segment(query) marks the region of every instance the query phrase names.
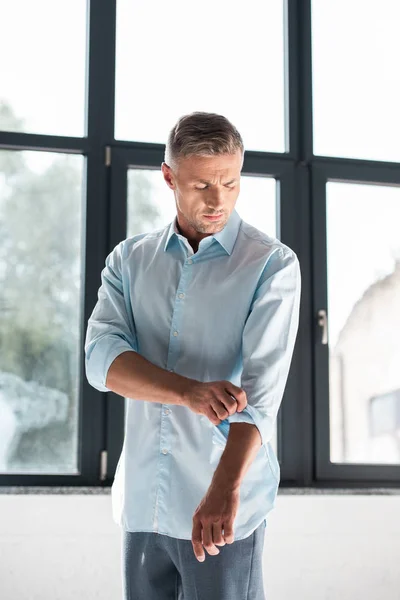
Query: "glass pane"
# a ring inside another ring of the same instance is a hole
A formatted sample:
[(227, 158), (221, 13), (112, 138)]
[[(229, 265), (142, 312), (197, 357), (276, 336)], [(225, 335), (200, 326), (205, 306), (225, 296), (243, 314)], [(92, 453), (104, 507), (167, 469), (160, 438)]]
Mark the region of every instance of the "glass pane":
[(250, 0), (245, 4), (222, 1), (204, 0), (200, 8), (184, 0), (145, 2), (137, 0), (117, 0), (116, 88), (116, 139), (164, 143), (171, 128), (182, 115), (196, 111), (216, 112), (225, 116), (240, 130), (246, 150), (285, 152), (284, 127), (285, 98), (284, 93), (284, 35), (283, 0)]
[(336, 0), (331, 2), (314, 0), (312, 4), (312, 15), (314, 146), (315, 154), (322, 155), (392, 161), (400, 161), (400, 121), (398, 117), (398, 108), (400, 104), (400, 70), (397, 65), (400, 54), (400, 4), (398, 0), (382, 0), (378, 3), (361, 0)]
[[(128, 210), (127, 235), (130, 236), (160, 228), (172, 221), (176, 215), (175, 199), (172, 190), (167, 186), (160, 170), (149, 170), (129, 169), (128, 174)], [(274, 178), (241, 176), (240, 191), (235, 207), (241, 217), (250, 224), (265, 232), (272, 237), (276, 237), (276, 182)], [(271, 443), (277, 455), (277, 435), (276, 430)]]
[(3, 19), (0, 19), (0, 68), (1, 78), (0, 101), (0, 130), (29, 132), (34, 133), (73, 136), (84, 136), (86, 46), (86, 2), (82, 0), (70, 0), (62, 2), (51, 0), (13, 0), (4, 4)]
[(0, 472), (10, 474), (77, 474), (79, 374), (81, 361), (80, 331), (82, 228), (83, 157), (41, 152), (0, 151)]
[(398, 464), (400, 460), (400, 281), (400, 188), (382, 186), (329, 182), (327, 186), (328, 313), (330, 393), (330, 449), (332, 462)]

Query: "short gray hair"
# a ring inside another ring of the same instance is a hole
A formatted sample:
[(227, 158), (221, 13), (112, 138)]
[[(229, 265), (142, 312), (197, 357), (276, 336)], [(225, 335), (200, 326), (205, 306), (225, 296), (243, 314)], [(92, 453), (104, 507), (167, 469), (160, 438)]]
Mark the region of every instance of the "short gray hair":
[(235, 154), (239, 148), (244, 156), (244, 146), (242, 138), (239, 132), (227, 118), (219, 114), (197, 111), (180, 117), (169, 133), (166, 145), (164, 160), (167, 165), (174, 169), (178, 166), (180, 158), (193, 155), (204, 156), (210, 156), (224, 154)]

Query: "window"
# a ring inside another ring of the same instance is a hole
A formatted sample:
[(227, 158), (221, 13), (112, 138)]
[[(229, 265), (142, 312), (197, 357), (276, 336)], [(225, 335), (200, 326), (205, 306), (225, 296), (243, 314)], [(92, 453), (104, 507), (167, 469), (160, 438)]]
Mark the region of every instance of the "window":
[[(198, 11), (184, 0), (145, 2), (138, 0), (117, 0), (116, 93), (115, 131), (117, 139), (164, 143), (172, 125), (181, 115), (197, 110), (222, 113), (234, 122), (243, 136), (247, 149), (285, 152), (284, 33), (283, 0), (271, 2), (252, 0), (243, 7), (240, 3), (204, 1)], [(150, 117), (148, 109), (149, 102), (154, 109)]]
[(0, 342), (0, 485), (111, 486), (124, 438), (125, 398), (94, 389), (85, 378), (83, 345), (88, 319), (96, 302), (106, 255), (129, 235), (162, 227), (176, 216), (172, 193), (163, 180), (161, 171), (167, 134), (179, 116), (196, 111), (217, 112), (229, 118), (242, 134), (246, 150), (237, 209), (243, 219), (293, 248), (300, 261), (302, 280), (300, 322), (294, 353), (273, 442), (280, 463), (281, 487), (311, 487), (398, 486), (400, 480), (399, 317), (400, 128), (397, 108), (400, 98), (398, 22), (400, 11), (397, 0), (384, 0), (378, 5), (363, 2), (269, 1), (254, 0), (239, 6), (227, 2), (203, 4), (200, 11), (180, 0), (171, 3), (118, 0), (107, 2), (61, 2), (17, 0), (8, 4), (0, 28)]
[(20, 131), (44, 134), (71, 136), (84, 136), (85, 94), (86, 13), (86, 2), (81, 0), (70, 0), (62, 2), (54, 2), (50, 0), (14, 0), (2, 8), (3, 18), (0, 23), (0, 65), (1, 79), (0, 102), (0, 129), (7, 131)]
[[(376, 452), (377, 441), (372, 438), (368, 420), (370, 411), (369, 398), (375, 394), (381, 394), (395, 386), (400, 386), (400, 342), (397, 335), (400, 324), (398, 312), (400, 293), (400, 244), (397, 225), (400, 220), (400, 188), (347, 183), (327, 182), (327, 263), (328, 285), (330, 399), (331, 420), (330, 431), (332, 461), (354, 463), (394, 462), (393, 450), (388, 449), (387, 455)], [(398, 464), (400, 455), (396, 453)], [(378, 406), (385, 407), (382, 401)]]
[(400, 161), (400, 126), (397, 114), (400, 101), (400, 73), (396, 62), (400, 51), (400, 41), (397, 33), (400, 21), (400, 6), (397, 0), (382, 0), (379, 4), (357, 0), (337, 0), (333, 2), (313, 0), (312, 5), (313, 90), (314, 94), (314, 142), (316, 155), (339, 156), (386, 161)]
[(26, 151), (19, 152), (1, 150), (0, 155), (0, 186), (1, 192), (0, 215), (0, 353), (1, 401), (0, 469), (2, 473), (57, 474), (78, 473), (79, 391), (79, 372), (82, 359), (80, 336), (81, 310), (83, 204), (82, 199), (84, 161), (82, 156)]

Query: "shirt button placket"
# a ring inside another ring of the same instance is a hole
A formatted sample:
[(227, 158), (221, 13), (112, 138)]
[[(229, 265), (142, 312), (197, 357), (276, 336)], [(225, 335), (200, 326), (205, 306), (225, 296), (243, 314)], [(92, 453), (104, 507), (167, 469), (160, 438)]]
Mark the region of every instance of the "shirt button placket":
[[(186, 296), (185, 292), (180, 290), (186, 290), (188, 282), (191, 276), (190, 271), (185, 272), (185, 269), (178, 285), (178, 292), (176, 297), (171, 329), (172, 337), (168, 354), (167, 364), (175, 364), (179, 353), (178, 339), (183, 307), (183, 303), (177, 300), (183, 300)], [(170, 463), (166, 458), (161, 460), (160, 467), (160, 480), (157, 494), (156, 509), (153, 528), (157, 532), (159, 524), (159, 511), (162, 522), (164, 505), (163, 504), (164, 496), (167, 492), (169, 479), (169, 475)], [(170, 448), (164, 446), (164, 444), (168, 445), (170, 438), (169, 428), (171, 423), (162, 418), (161, 423), (161, 427), (160, 452), (165, 456), (170, 453)], [(162, 407), (162, 417), (172, 415), (172, 411), (164, 405)], [(192, 265), (194, 261), (190, 258), (186, 261), (185, 265)], [(167, 367), (170, 372), (174, 372), (174, 368)]]
[[(173, 325), (177, 326), (177, 324), (179, 328), (180, 318), (180, 309), (181, 303), (176, 303), (174, 312), (173, 321)], [(184, 292), (178, 290), (177, 297), (179, 300), (183, 300), (187, 296)], [(168, 408), (163, 407), (163, 415), (166, 416), (170, 415), (172, 411)], [(179, 335), (179, 331), (174, 329), (172, 332), (172, 336), (177, 339)], [(175, 361), (178, 353), (176, 347), (171, 357)], [(170, 451), (165, 447), (161, 449), (162, 454), (166, 455)], [(186, 278), (185, 275), (181, 280), (182, 285), (185, 290)], [(190, 265), (193, 264), (193, 260), (190, 257), (185, 263)], [(162, 432), (163, 439), (166, 433), (165, 424), (163, 427), (163, 434)], [(174, 372), (174, 368), (168, 368), (169, 372)], [(164, 439), (161, 441), (165, 441)], [(174, 346), (171, 347), (174, 348)]]

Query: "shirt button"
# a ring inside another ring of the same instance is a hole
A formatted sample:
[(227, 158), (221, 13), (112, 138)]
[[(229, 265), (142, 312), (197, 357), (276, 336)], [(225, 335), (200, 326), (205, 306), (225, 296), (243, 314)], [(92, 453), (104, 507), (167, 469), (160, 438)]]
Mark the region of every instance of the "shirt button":
[(170, 411), (169, 409), (165, 409), (164, 414), (167, 415), (171, 412)]
[(173, 334), (173, 336), (176, 336), (174, 337), (178, 336), (178, 332), (176, 330)]
[(188, 264), (192, 264), (193, 263), (192, 259), (188, 259), (187, 262)]
[(163, 454), (167, 454), (168, 452), (168, 450), (164, 448), (162, 451)]
[(183, 293), (181, 293), (177, 296), (180, 298), (184, 298), (185, 296), (185, 294)]
[(169, 369), (170, 372), (174, 372), (174, 369), (170, 368), (172, 369)]

